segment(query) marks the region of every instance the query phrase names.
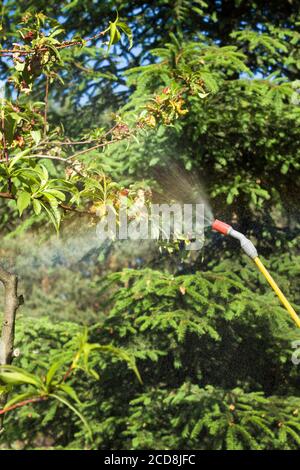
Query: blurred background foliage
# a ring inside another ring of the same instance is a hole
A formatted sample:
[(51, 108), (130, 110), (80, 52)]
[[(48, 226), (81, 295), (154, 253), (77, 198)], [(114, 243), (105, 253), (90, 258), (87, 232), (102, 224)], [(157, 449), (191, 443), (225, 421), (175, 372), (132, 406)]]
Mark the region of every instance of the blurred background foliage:
[[(19, 314), (17, 344), (22, 353), (15, 363), (32, 371), (39, 367), (39, 359), (51, 359), (84, 324), (91, 325), (94, 341), (125, 347), (135, 355), (144, 383), (140, 385), (130, 371), (113, 361), (100, 361), (96, 365), (101, 381), (76, 376), (76, 387), (84, 405), (82, 410), (96, 437), (92, 445), (88, 442), (80, 420), (63, 408), (43, 403), (24, 408), (9, 416), (1, 445), (6, 448), (56, 448), (151, 449), (297, 449), (300, 443), (299, 396), (299, 368), (292, 364), (292, 341), (300, 339), (298, 332), (250, 262), (242, 256), (236, 243), (207, 232), (205, 248), (195, 257), (185, 258), (181, 252), (160, 252), (154, 244), (110, 243), (100, 249), (93, 242), (89, 220), (74, 218), (62, 234), (61, 246), (51, 241), (43, 225), (24, 218), (21, 223), (13, 204), (1, 201), (0, 221), (2, 233), (6, 234), (1, 243), (1, 259), (19, 273), (26, 302)], [(216, 216), (227, 221), (252, 238), (269, 267), (293, 304), (300, 309), (299, 271), (300, 109), (299, 105), (300, 31), (299, 2), (231, 0), (197, 1), (118, 1), (78, 0), (68, 1), (6, 0), (2, 3), (4, 44), (17, 41), (16, 25), (26, 9), (38, 10), (62, 22), (68, 38), (80, 32), (81, 37), (93, 36), (114, 18), (116, 9), (132, 28), (134, 45), (129, 51), (127, 40), (113, 47), (109, 56), (92, 46), (87, 49), (67, 49), (61, 53), (67, 66), (63, 76), (64, 84), (51, 85), (49, 122), (64, 128), (69, 136), (75, 138), (94, 128), (110, 126), (116, 112), (129, 124), (149, 98), (181, 76), (191, 87), (194, 81), (204, 80), (205, 96), (190, 95), (185, 106), (190, 110), (171, 126), (159, 126), (130, 144), (119, 142), (103, 151), (96, 150), (87, 154), (82, 161), (91, 162), (124, 185), (142, 180), (176, 192), (185, 182), (184, 173), (204, 186)], [(0, 76), (3, 81), (8, 74), (7, 61), (0, 59)], [(34, 100), (43, 100), (44, 88), (36, 86)]]

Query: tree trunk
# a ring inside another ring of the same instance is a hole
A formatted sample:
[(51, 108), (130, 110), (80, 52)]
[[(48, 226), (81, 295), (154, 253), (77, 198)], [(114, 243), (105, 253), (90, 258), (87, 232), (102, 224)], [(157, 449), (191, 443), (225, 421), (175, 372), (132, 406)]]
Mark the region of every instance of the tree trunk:
[[(17, 276), (7, 271), (0, 267), (0, 280), (4, 287), (4, 310), (0, 344), (0, 365), (11, 364), (13, 357), (14, 340), (15, 328), (15, 321), (17, 309), (23, 302), (23, 298), (18, 296), (17, 290), (18, 286), (18, 280)], [(0, 397), (0, 409), (5, 405), (7, 398), (5, 394)], [(1, 416), (0, 425), (0, 433), (3, 426), (3, 419)]]

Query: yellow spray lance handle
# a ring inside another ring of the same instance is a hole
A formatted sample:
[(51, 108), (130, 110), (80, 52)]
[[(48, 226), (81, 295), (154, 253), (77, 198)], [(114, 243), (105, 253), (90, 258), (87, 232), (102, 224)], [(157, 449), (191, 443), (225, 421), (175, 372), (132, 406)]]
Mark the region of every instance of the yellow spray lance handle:
[(254, 261), (260, 271), (264, 276), (274, 291), (277, 295), (281, 302), (288, 312), (293, 320), (300, 329), (300, 319), (294, 309), (291, 305), (270, 274), (263, 264), (258, 256), (254, 258)]
[(295, 323), (300, 329), (300, 319), (295, 311), (280, 289), (277, 284), (272, 277), (259, 258), (257, 251), (255, 247), (252, 242), (241, 233), (235, 230), (229, 225), (217, 219), (212, 223), (212, 229), (217, 231), (225, 235), (229, 235), (234, 238), (239, 240), (242, 248), (247, 255), (254, 261), (260, 271), (264, 276), (274, 291), (277, 295), (281, 302), (288, 312)]

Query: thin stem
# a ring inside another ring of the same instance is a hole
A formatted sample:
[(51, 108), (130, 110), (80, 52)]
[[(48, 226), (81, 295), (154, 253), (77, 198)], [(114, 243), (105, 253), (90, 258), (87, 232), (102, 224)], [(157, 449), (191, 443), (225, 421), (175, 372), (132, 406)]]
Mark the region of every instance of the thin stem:
[(83, 145), (88, 144), (99, 141), (106, 137), (114, 131), (118, 125), (118, 123), (117, 123), (110, 129), (100, 137), (99, 137), (92, 139), (85, 140), (79, 141), (54, 141), (44, 142), (45, 146), (49, 145), (64, 146)]
[[(74, 158), (95, 149), (100, 148), (130, 137), (129, 133), (122, 138), (114, 139), (105, 142), (101, 142), (94, 146), (83, 150), (72, 155), (66, 158), (55, 156), (43, 154), (35, 154), (27, 156), (24, 156), (24, 159), (29, 159), (36, 158), (47, 159), (57, 161), (61, 161), (67, 165), (72, 166), (75, 164), (69, 162)], [(85, 141), (77, 142), (64, 142), (54, 141), (48, 143), (46, 142), (38, 147), (42, 148), (41, 147), (53, 144), (54, 145), (68, 145), (85, 144), (92, 143), (100, 139), (93, 139)], [(116, 124), (113, 128), (106, 132), (101, 138), (102, 139), (109, 135), (114, 131), (118, 124)], [(6, 162), (6, 159), (0, 159), (0, 164)]]
[(3, 155), (4, 161), (8, 162), (8, 155), (6, 139), (5, 132), (5, 120), (4, 101), (4, 96), (1, 100), (1, 125), (2, 139), (3, 151)]
[(48, 107), (49, 89), (49, 76), (46, 77), (45, 94), (45, 100), (44, 117), (44, 131), (43, 133), (45, 139), (47, 132), (47, 123)]
[[(110, 141), (108, 141), (104, 143), (101, 143), (78, 152), (66, 158), (48, 155), (40, 154), (36, 154), (28, 156), (25, 156), (24, 159), (33, 159), (35, 158), (46, 159), (63, 162), (67, 165), (71, 166), (75, 165), (69, 161), (79, 156), (102, 147), (105, 147), (121, 140), (124, 140), (122, 139), (113, 139)], [(6, 162), (6, 159), (0, 159), (0, 164)], [(125, 137), (128, 139), (129, 135)]]
[(45, 396), (46, 397), (36, 397), (22, 401), (11, 406), (6, 408), (0, 409), (0, 415), (2, 415), (8, 412), (21, 407), (25, 406), (29, 404), (47, 400), (50, 398)]
[[(9, 160), (9, 154), (8, 152), (6, 139), (5, 132), (5, 113), (4, 106), (5, 100), (4, 102), (4, 97), (3, 95), (1, 102), (1, 126), (2, 136), (3, 154), (4, 160), (7, 164)], [(12, 182), (10, 178), (8, 176), (7, 184), (8, 182), (8, 191), (11, 192), (12, 188)]]
[[(40, 154), (32, 154), (34, 155), (26, 156), (25, 155), (24, 160), (26, 159), (30, 160), (31, 159), (45, 159), (62, 162), (73, 169), (79, 176), (83, 177), (82, 173), (79, 172), (76, 168), (75, 163), (67, 161), (67, 159), (66, 158), (48, 155)], [(6, 160), (2, 160), (4, 159), (0, 160), (0, 164), (6, 162)], [(12, 188), (10, 188), (10, 191), (6, 194), (10, 194)], [(1, 194), (5, 194), (7, 193), (3, 193)]]
[[(79, 156), (102, 147), (118, 142), (123, 139), (113, 139), (110, 141), (108, 141), (104, 143), (101, 143), (78, 152), (72, 155), (65, 160), (68, 161)], [(126, 136), (127, 139), (130, 136)]]
[[(67, 204), (60, 203), (59, 206), (60, 207), (64, 210), (66, 211), (70, 211), (82, 214), (94, 215), (93, 211), (92, 213), (91, 211), (78, 209), (71, 206), (65, 205)], [(15, 200), (16, 199), (14, 195), (8, 192), (0, 192), (0, 198)]]
[(0, 192), (0, 198), (7, 199), (14, 199), (13, 195), (9, 192)]
[(80, 214), (95, 215), (93, 212), (86, 210), (82, 210), (66, 205), (62, 203), (58, 205), (62, 208), (62, 209), (66, 211), (70, 211), (75, 212)]
[[(35, 154), (31, 155), (22, 157), (25, 159), (33, 159), (37, 158), (53, 160), (58, 161), (64, 162), (70, 166), (74, 165), (72, 164), (74, 163), (69, 163), (66, 158), (54, 156), (41, 154)], [(0, 160), (0, 164), (6, 162), (6, 160), (2, 159)]]
[[(30, 49), (26, 50), (21, 48), (19, 49), (4, 49), (0, 50), (0, 56), (10, 56), (16, 54), (23, 56), (34, 54), (42, 52), (47, 52), (49, 48), (45, 47), (40, 47), (42, 48)], [(105, 35), (108, 30), (109, 29), (107, 29), (103, 31), (98, 33), (91, 37), (81, 40), (83, 41), (74, 40), (69, 41), (65, 41), (60, 44), (56, 46), (56, 49), (62, 49), (72, 47), (77, 45), (81, 45), (85, 42), (90, 42), (93, 40), (97, 39), (102, 36)]]
[(62, 382), (65, 382), (71, 374), (72, 373), (74, 369), (73, 364), (70, 365), (70, 366), (63, 377)]

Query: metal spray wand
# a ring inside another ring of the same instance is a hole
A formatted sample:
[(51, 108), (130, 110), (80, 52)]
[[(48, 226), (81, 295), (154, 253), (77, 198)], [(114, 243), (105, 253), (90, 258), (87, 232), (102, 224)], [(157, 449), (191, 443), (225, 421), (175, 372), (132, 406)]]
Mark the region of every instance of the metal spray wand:
[(252, 242), (246, 236), (239, 232), (235, 230), (229, 225), (221, 221), (216, 219), (212, 225), (212, 229), (221, 233), (221, 234), (228, 235), (239, 240), (242, 248), (247, 255), (253, 260), (260, 271), (266, 279), (274, 291), (277, 295), (281, 302), (288, 312), (295, 323), (300, 329), (300, 319), (294, 309), (278, 286), (277, 284), (263, 264), (259, 257), (256, 249)]

